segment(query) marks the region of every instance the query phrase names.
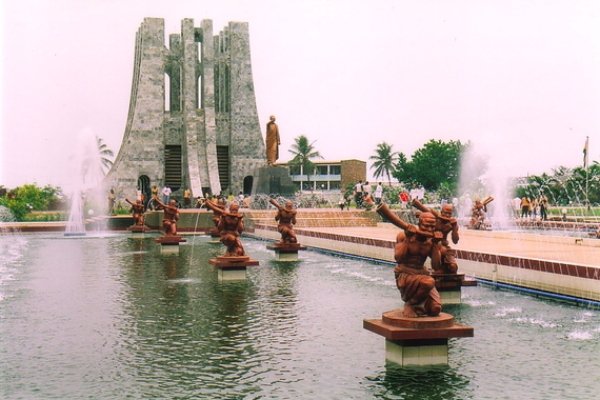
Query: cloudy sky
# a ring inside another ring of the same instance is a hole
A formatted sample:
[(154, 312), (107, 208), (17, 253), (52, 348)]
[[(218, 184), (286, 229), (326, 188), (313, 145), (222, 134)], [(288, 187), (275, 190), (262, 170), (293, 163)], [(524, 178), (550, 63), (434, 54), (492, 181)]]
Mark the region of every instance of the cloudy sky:
[(179, 33), (181, 19), (213, 19), (215, 34), (230, 21), (249, 22), (254, 79), (261, 130), (272, 113), (277, 116), (282, 138), (282, 161), (290, 159), (288, 150), (295, 137), (305, 134), (327, 160), (371, 157), (377, 144), (386, 141), (409, 156), (430, 139), (473, 141), (478, 150), (513, 175), (537, 174), (561, 165), (573, 167), (581, 164), (585, 138), (589, 135), (591, 160), (600, 159), (600, 2), (576, 0), (414, 0), (229, 1), (75, 0), (2, 0), (1, 158), (0, 184), (10, 187), (25, 183), (62, 185), (70, 175), (70, 163), (80, 132), (92, 131), (117, 152), (123, 137), (131, 87), (135, 34), (144, 17), (164, 17), (166, 33)]

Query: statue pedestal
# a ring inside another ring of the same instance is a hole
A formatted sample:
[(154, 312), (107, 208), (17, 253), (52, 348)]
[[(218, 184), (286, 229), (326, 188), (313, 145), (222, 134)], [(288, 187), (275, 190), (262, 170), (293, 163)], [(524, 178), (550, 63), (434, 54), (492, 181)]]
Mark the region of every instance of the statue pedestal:
[(209, 260), (209, 263), (215, 266), (218, 270), (218, 278), (219, 282), (237, 280), (245, 280), (246, 278), (247, 267), (259, 265), (259, 261), (251, 259), (249, 256), (219, 256)]
[(448, 338), (473, 337), (475, 330), (471, 327), (455, 323), (452, 315), (443, 312), (438, 317), (428, 317), (408, 318), (402, 316), (402, 308), (383, 313), (382, 319), (363, 320), (363, 328), (371, 331), (382, 336), (386, 339), (386, 359), (401, 366), (418, 365), (427, 365), (448, 364)]
[(257, 168), (254, 173), (254, 178), (252, 190), (252, 194), (278, 194), (284, 196), (290, 196), (296, 193), (297, 189), (291, 178), (288, 167), (278, 166), (266, 166)]
[(187, 241), (180, 236), (176, 235), (165, 235), (161, 237), (154, 240), (161, 245), (161, 254), (175, 254), (179, 252), (179, 243)]
[(307, 249), (305, 248), (307, 247), (297, 243), (276, 242), (273, 244), (267, 245), (267, 248), (275, 251), (278, 261), (298, 261), (298, 251)]
[(440, 293), (442, 304), (461, 304), (461, 290), (463, 286), (477, 286), (477, 281), (473, 279), (465, 279), (464, 274), (436, 274), (435, 272), (431, 275), (435, 280), (435, 286), (439, 293)]
[(152, 231), (152, 229), (144, 225), (133, 225), (127, 228), (127, 230), (131, 232), (131, 238), (144, 238), (145, 236), (144, 234)]

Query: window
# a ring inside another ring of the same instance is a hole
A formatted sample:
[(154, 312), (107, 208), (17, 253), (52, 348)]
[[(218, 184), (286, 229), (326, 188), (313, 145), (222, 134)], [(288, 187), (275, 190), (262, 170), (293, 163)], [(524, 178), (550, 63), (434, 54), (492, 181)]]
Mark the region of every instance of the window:
[(330, 168), (330, 174), (333, 175), (341, 175), (341, 166), (339, 165), (331, 165)]
[(318, 175), (327, 175), (328, 173), (328, 166), (326, 165), (317, 165), (315, 170), (315, 174)]
[(299, 175), (301, 174), (301, 170), (299, 165), (290, 165), (289, 167), (290, 175)]
[(165, 148), (165, 162), (164, 166), (165, 170), (165, 186), (169, 186), (173, 191), (177, 191), (181, 187), (182, 179), (182, 159), (181, 146), (171, 145), (166, 145)]

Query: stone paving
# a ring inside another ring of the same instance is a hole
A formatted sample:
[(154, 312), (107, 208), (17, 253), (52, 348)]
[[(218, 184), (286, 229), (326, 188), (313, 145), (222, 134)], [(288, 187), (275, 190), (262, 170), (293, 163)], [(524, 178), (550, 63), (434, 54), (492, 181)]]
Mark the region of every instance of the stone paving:
[[(463, 228), (460, 232), (460, 241), (453, 248), (481, 253), (512, 256), (517, 257), (556, 261), (592, 266), (600, 268), (600, 239), (588, 238), (577, 240), (572, 237), (560, 237), (543, 235), (531, 233), (498, 231), (476, 231)], [(359, 237), (394, 241), (399, 229), (388, 223), (380, 223), (375, 227), (310, 227), (312, 231), (340, 234)]]

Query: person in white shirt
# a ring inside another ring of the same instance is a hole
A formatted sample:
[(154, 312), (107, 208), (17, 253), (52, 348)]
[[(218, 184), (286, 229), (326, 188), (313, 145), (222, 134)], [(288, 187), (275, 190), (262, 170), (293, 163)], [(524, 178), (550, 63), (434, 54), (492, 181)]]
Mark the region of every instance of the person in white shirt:
[(161, 194), (162, 194), (163, 199), (163, 203), (168, 204), (169, 204), (170, 198), (170, 196), (172, 192), (171, 188), (167, 186), (165, 186), (162, 190)]
[(381, 203), (382, 198), (383, 194), (383, 188), (380, 181), (378, 183), (375, 190), (374, 195), (375, 202), (377, 205)]

